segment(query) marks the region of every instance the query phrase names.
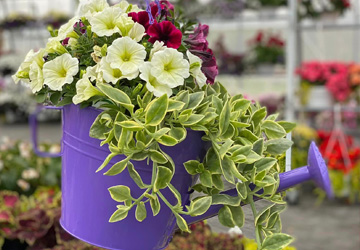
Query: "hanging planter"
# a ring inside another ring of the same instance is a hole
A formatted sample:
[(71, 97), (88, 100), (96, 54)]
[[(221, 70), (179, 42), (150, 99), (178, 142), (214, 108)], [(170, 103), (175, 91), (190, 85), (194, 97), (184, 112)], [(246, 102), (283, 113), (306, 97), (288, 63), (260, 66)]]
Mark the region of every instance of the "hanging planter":
[[(241, 205), (250, 204), (254, 211), (258, 245), (270, 250), (280, 249), (292, 243), (292, 237), (282, 233), (279, 214), (285, 207), (280, 191), (303, 181), (313, 179), (331, 195), (326, 168), (315, 145), (310, 146), (309, 166), (281, 175), (280, 160), (293, 143), (284, 137), (295, 127), (293, 123), (276, 120), (276, 116), (267, 116), (266, 109), (246, 99), (241, 95), (231, 97), (220, 83), (214, 83), (217, 72), (216, 61), (206, 39), (208, 28), (205, 24), (194, 28), (185, 20), (177, 19), (173, 22), (173, 7), (168, 1), (147, 1), (147, 11), (141, 11), (138, 6), (129, 4), (125, 1), (110, 7), (106, 1), (94, 0), (80, 3), (79, 14), (55, 32), (46, 47), (35, 53), (30, 52), (14, 77), (15, 80), (23, 79), (29, 83), (39, 102), (50, 103), (63, 109), (63, 140), (62, 147), (63, 167), (63, 196), (61, 224), (74, 236), (92, 244), (110, 249), (164, 249), (176, 228), (189, 232), (188, 224), (219, 214), (219, 222), (228, 227), (243, 226), (245, 217)], [(267, 199), (271, 204), (263, 211), (257, 213), (254, 202), (259, 199)], [(233, 189), (225, 192), (224, 183), (232, 183)], [(201, 192), (198, 198), (190, 197), (192, 191)], [(267, 223), (271, 217), (274, 223)]]
[(303, 96), (302, 101), (303, 106), (304, 106), (309, 109), (320, 110), (327, 109), (332, 107), (334, 103), (334, 100), (331, 94), (328, 89), (324, 86), (308, 86), (308, 89), (307, 89), (303, 87), (301, 90), (302, 91), (301, 95)]

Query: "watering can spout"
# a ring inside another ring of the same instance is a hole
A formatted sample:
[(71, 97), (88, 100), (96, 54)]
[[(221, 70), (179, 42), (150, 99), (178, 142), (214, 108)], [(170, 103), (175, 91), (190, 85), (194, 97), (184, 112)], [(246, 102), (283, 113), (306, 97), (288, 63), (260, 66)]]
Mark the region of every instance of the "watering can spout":
[[(280, 174), (280, 184), (277, 192), (281, 192), (286, 190), (301, 183), (311, 180), (315, 182), (317, 186), (324, 190), (329, 198), (333, 198), (333, 194), (327, 167), (324, 160), (321, 155), (318, 148), (314, 142), (312, 142), (309, 149), (308, 158), (308, 166), (301, 167), (291, 171)], [(216, 216), (223, 205), (212, 205), (206, 213), (200, 216), (193, 217), (189, 216), (185, 216), (184, 218), (189, 225), (202, 220)], [(224, 192), (223, 194), (234, 196), (238, 195), (236, 189), (232, 189)]]

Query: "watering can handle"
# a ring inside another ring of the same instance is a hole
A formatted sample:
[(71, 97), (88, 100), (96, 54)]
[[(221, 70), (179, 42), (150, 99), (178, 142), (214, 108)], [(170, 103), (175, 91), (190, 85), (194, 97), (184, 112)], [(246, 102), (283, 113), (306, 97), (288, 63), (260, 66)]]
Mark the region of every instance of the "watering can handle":
[(54, 153), (43, 152), (38, 149), (38, 131), (37, 126), (38, 128), (38, 123), (37, 118), (40, 112), (45, 109), (62, 110), (62, 107), (48, 106), (38, 106), (35, 112), (30, 115), (29, 119), (29, 123), (31, 136), (31, 140), (33, 145), (34, 151), (38, 156), (43, 157), (49, 157), (53, 158), (60, 157), (61, 155), (61, 153), (54, 154)]

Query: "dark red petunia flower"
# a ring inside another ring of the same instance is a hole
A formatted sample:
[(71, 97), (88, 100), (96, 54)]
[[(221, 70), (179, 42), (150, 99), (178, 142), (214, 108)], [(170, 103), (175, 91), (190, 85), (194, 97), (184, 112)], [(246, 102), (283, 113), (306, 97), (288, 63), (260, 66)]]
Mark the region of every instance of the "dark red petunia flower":
[(162, 41), (167, 47), (177, 49), (181, 46), (182, 36), (182, 32), (178, 29), (169, 21), (162, 21), (164, 22), (154, 24), (149, 27), (147, 33), (150, 37), (149, 42), (154, 43), (156, 42), (154, 41)]
[[(134, 22), (136, 22), (144, 26), (146, 33), (151, 24), (149, 22), (149, 15), (146, 11), (142, 11), (137, 13), (135, 12), (128, 13), (128, 16), (132, 18)], [(154, 22), (156, 23), (156, 21), (154, 18)]]
[(209, 48), (208, 48), (204, 51), (198, 50), (194, 50), (190, 49), (190, 52), (197, 56), (201, 58), (203, 62), (202, 64), (202, 68), (201, 69), (207, 78), (207, 82), (210, 84), (214, 84), (216, 76), (218, 75), (218, 67), (215, 56), (214, 57), (213, 51)]

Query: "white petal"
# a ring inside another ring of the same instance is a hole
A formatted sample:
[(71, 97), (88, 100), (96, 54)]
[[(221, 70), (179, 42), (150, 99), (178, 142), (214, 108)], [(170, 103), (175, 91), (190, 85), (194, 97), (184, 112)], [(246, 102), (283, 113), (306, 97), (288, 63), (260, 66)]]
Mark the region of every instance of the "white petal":
[(140, 42), (145, 34), (145, 28), (141, 24), (137, 23), (136, 22), (130, 31), (128, 35), (129, 37), (137, 42)]
[(118, 24), (121, 20), (121, 10), (122, 9), (118, 8), (109, 7), (104, 10), (104, 11), (97, 13), (91, 18), (90, 23), (92, 27), (92, 31), (98, 35), (99, 36), (110, 36), (116, 33), (119, 33), (120, 31), (118, 27)]
[(34, 61), (31, 65), (30, 68), (29, 76), (31, 81), (30, 82), (30, 86), (32, 90), (33, 93), (35, 93), (39, 91), (43, 88), (44, 82), (43, 72), (41, 67)]

